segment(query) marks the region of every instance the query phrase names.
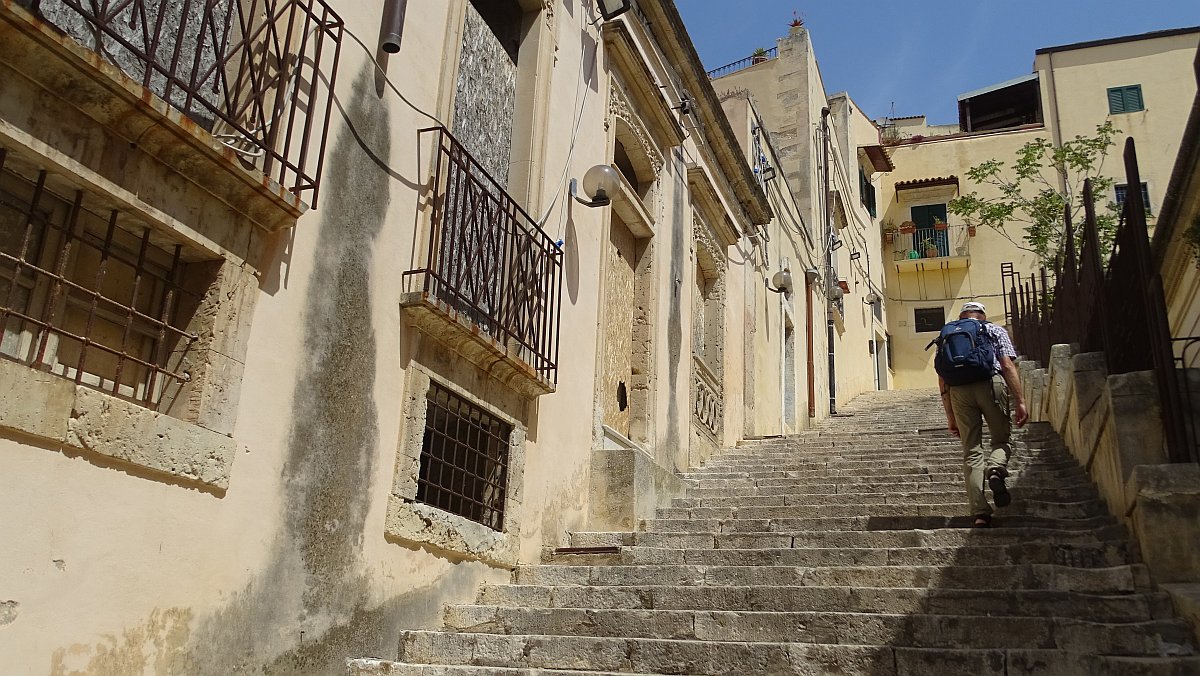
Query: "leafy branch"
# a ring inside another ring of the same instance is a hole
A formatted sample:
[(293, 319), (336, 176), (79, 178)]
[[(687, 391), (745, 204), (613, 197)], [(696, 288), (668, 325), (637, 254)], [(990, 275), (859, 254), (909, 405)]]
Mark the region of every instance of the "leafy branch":
[[(989, 187), (994, 196), (984, 197), (973, 191), (949, 201), (948, 211), (963, 218), (970, 225), (990, 227), (1020, 249), (1036, 254), (1044, 264), (1050, 265), (1062, 248), (1064, 230), (1063, 215), (1069, 203), (1073, 223), (1080, 223), (1084, 209), (1083, 180), (1091, 178), (1097, 217), (1097, 226), (1103, 257), (1110, 251), (1118, 220), (1116, 205), (1110, 202), (1100, 204), (1100, 199), (1111, 191), (1115, 180), (1099, 175), (1110, 148), (1115, 145), (1114, 138), (1120, 132), (1109, 120), (1097, 127), (1094, 136), (1078, 135), (1057, 147), (1045, 138), (1033, 139), (1019, 148), (1011, 166), (993, 158), (972, 167), (965, 174), (976, 185)], [(1019, 240), (1007, 229), (1013, 226), (1019, 227)]]

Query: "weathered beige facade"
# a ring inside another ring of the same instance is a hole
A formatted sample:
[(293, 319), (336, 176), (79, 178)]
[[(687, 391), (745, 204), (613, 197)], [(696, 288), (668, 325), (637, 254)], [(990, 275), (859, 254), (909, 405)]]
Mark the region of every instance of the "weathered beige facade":
[(816, 291), (812, 321), (816, 359), (830, 375), (824, 383), (825, 401), (814, 402), (810, 410), (821, 416), (837, 411), (837, 402), (844, 402), (865, 391), (890, 388), (892, 375), (887, 363), (887, 337), (878, 217), (872, 214), (879, 177), (892, 169), (880, 147), (878, 130), (847, 94), (827, 95), (807, 31), (799, 26), (779, 41), (776, 57), (715, 79), (713, 85), (723, 98), (751, 98), (760, 118), (761, 131), (778, 151), (778, 170), (786, 179), (795, 212), (778, 218), (796, 221), (812, 240), (812, 260), (817, 278), (809, 283)]
[[(731, 126), (670, 1), (648, 0), (611, 22), (576, 2), (408, 2), (398, 53), (376, 51), (383, 2), (331, 2), (335, 17), (296, 32), (324, 45), (320, 76), (267, 60), (275, 86), (267, 107), (302, 101), (318, 132), (328, 109), (329, 133), (306, 138), (307, 158), (319, 158), (320, 197), (277, 178), (253, 144), (287, 116), (238, 131), (177, 112), (179, 101), (124, 55), (114, 64), (62, 32), (74, 10), (44, 1), (41, 17), (16, 0), (1, 0), (0, 133), (7, 205), (35, 201), (41, 173), (54, 210), (4, 215), (0, 293), (59, 312), (41, 290), (102, 284), (94, 294), (64, 291), (71, 309), (54, 333), (27, 319), (5, 321), (0, 378), (0, 523), (0, 652), (10, 673), (338, 673), (345, 658), (386, 653), (400, 629), (435, 626), (444, 603), (472, 598), (480, 582), (507, 580), (513, 564), (537, 560), (574, 530), (630, 527), (680, 491), (678, 473), (743, 438), (799, 430), (829, 410), (806, 395), (829, 396), (824, 348), (825, 286), (802, 293), (820, 233), (799, 234), (773, 213), (791, 193), (767, 190), (751, 168), (748, 116)], [(80, 361), (71, 334), (114, 340), (90, 321), (99, 316), (121, 331), (122, 313), (179, 335), (174, 352), (145, 330), (148, 367), (112, 374), (104, 356)], [(194, 301), (155, 291), (154, 302), (177, 311), (154, 314), (134, 294), (129, 311), (86, 309), (144, 274), (141, 262), (104, 280), (108, 214), (132, 261), (143, 234), (162, 286)], [(24, 235), (53, 220), (63, 248), (74, 234), (72, 199), (87, 213), (90, 259), (63, 257), (66, 283), (38, 266)], [(599, 163), (617, 167), (621, 181), (608, 206), (587, 207), (569, 195), (569, 185)], [(439, 472), (466, 472), (450, 451), (479, 443), (477, 468), (448, 488), (471, 494), (471, 503), (438, 496)], [(803, 362), (805, 302), (817, 303), (812, 371)], [(767, 292), (763, 284), (786, 258), (795, 282), (790, 295)], [(321, 105), (301, 87), (325, 88), (336, 74), (334, 98)], [(847, 295), (847, 331), (859, 331), (858, 298)], [(42, 370), (27, 365), (42, 344)]]
[[(1190, 72), (1200, 38), (1200, 29), (1190, 28), (1038, 49), (1032, 75), (960, 97), (961, 126), (928, 124), (923, 115), (884, 121), (896, 170), (885, 175), (880, 197), (885, 228), (917, 223), (916, 233), (897, 232), (884, 246), (889, 308), (889, 329), (894, 339), (896, 387), (934, 387), (933, 352), (924, 350), (943, 320), (954, 318), (964, 300), (980, 300), (989, 307), (989, 320), (1004, 323), (1005, 291), (999, 265), (1011, 262), (1013, 271), (1027, 278), (1039, 270), (1039, 259), (1024, 247), (1022, 223), (1013, 223), (1002, 232), (985, 228), (972, 229), (958, 217), (944, 214), (944, 205), (961, 194), (974, 191), (986, 198), (999, 195), (994, 187), (971, 184), (964, 172), (986, 160), (997, 159), (1011, 165), (1015, 152), (1028, 141), (1044, 137), (1054, 143), (1094, 134), (1097, 126), (1110, 120), (1120, 132), (1099, 174), (1125, 181), (1119, 150), (1128, 136), (1138, 142), (1141, 175), (1149, 201), (1149, 223), (1155, 224), (1196, 87)], [(934, 213), (937, 209), (949, 226), (937, 251), (927, 254), (922, 243), (935, 233), (918, 222)], [(1007, 89), (1016, 108), (1027, 106), (1026, 116), (1013, 115), (1006, 126), (993, 121), (1011, 113), (993, 99)], [(973, 101), (982, 101), (995, 110), (991, 117), (969, 107)], [(968, 131), (976, 120), (991, 121), (993, 128)], [(1105, 202), (1117, 201), (1117, 194), (1099, 196)], [(1109, 102), (1125, 91), (1130, 100)]]

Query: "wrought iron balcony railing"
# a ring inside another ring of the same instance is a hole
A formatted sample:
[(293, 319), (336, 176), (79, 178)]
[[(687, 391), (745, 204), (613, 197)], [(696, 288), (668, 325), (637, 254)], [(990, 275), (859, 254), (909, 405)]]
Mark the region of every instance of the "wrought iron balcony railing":
[(316, 201), (344, 23), (323, 0), (23, 0), (25, 4), (42, 19), (99, 54), (201, 126), (285, 188), (315, 205)]
[(482, 167), (445, 128), (436, 127), (419, 130), (420, 137), (431, 136), (435, 146), (432, 176), (433, 210), (430, 225), (428, 251), (424, 267), (406, 272), (404, 276), (418, 279), (421, 291), (469, 318), (483, 332), (515, 353), (547, 382), (556, 384), (564, 252)]

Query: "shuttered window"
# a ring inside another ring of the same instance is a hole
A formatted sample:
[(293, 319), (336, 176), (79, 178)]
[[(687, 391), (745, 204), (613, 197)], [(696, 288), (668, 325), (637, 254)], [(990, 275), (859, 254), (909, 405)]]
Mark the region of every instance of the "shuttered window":
[(1126, 113), (1144, 110), (1144, 104), (1140, 85), (1127, 85), (1129, 86), (1113, 87), (1107, 90), (1110, 114)]

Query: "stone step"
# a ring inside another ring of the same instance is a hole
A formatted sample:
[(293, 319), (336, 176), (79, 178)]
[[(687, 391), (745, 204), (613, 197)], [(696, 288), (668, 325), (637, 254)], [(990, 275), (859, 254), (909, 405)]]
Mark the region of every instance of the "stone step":
[[(943, 481), (961, 480), (963, 475), (961, 463), (952, 469), (937, 472), (926, 467), (846, 469), (780, 470), (759, 469), (736, 472), (729, 472), (716, 469), (710, 471), (694, 470), (682, 476), (685, 482), (713, 480), (746, 480), (757, 481), (765, 479), (806, 480), (825, 478), (845, 477), (846, 481), (872, 481), (882, 478), (895, 478), (915, 480), (921, 477), (940, 477)], [(1052, 484), (1074, 480), (1091, 481), (1080, 467), (1051, 471), (1041, 471), (1030, 469), (1017, 469), (1010, 464), (1009, 474), (1013, 481), (1039, 481)]]
[[(944, 458), (930, 459), (896, 458), (879, 458), (856, 460), (847, 460), (835, 458), (824, 460), (816, 459), (780, 460), (776, 462), (749, 459), (735, 463), (711, 464), (709, 468), (716, 468), (725, 471), (761, 470), (780, 471), (828, 469), (859, 470), (888, 468), (903, 469), (925, 468), (934, 472), (953, 472), (962, 468), (962, 455), (948, 455)], [(1017, 468), (1030, 471), (1060, 471), (1078, 467), (1071, 462), (1065, 461), (1046, 462), (1039, 461), (1015, 464)]]
[(710, 566), (797, 566), (816, 567), (839, 566), (991, 566), (1030, 564), (1051, 564), (1082, 568), (1102, 568), (1136, 563), (1125, 540), (1105, 543), (1065, 545), (1051, 542), (1025, 542), (1017, 544), (958, 547), (905, 547), (885, 548), (807, 547), (745, 550), (727, 549), (684, 549), (639, 547), (622, 547), (613, 554), (579, 555), (549, 554), (545, 562), (591, 565), (634, 565), (679, 564)]
[[(964, 480), (960, 477), (955, 481), (942, 482), (924, 481), (855, 482), (820, 483), (813, 481), (790, 486), (771, 486), (749, 485), (738, 487), (689, 487), (686, 491), (686, 497), (693, 498), (720, 497), (810, 495), (821, 494), (873, 494), (877, 493), (950, 492), (965, 491)], [(1090, 484), (1078, 483), (1070, 486), (1007, 482), (1011, 492), (1019, 491), (1037, 499), (1050, 500), (1068, 495), (1078, 501), (1095, 495), (1094, 489)]]
[(482, 666), (409, 664), (371, 658), (351, 660), (347, 663), (347, 676), (652, 676), (647, 674), (634, 674), (630, 672), (590, 671)]
[[(861, 504), (962, 504), (965, 500), (965, 488), (960, 484), (939, 491), (926, 488), (882, 492), (842, 491), (826, 488), (814, 489), (808, 492), (788, 492), (777, 495), (724, 495), (718, 494), (673, 498), (670, 507), (752, 507), (825, 504), (844, 504), (851, 501)], [(1026, 499), (1044, 502), (1073, 503), (1099, 499), (1094, 488), (1043, 489), (1025, 489), (1020, 486), (1010, 486), (1014, 502)]]
[(1039, 616), (963, 615), (919, 612), (900, 613), (823, 610), (799, 612), (648, 609), (618, 609), (574, 607), (528, 608), (482, 605), (449, 606), (445, 615), (448, 630), (478, 633), (674, 639), (726, 642), (741, 641), (792, 642), (905, 647), (989, 649), (1028, 648), (1064, 650), (1126, 656), (1191, 655), (1191, 627), (1181, 620), (1155, 620), (1136, 622), (1110, 622)]
[[(871, 475), (848, 472), (813, 472), (807, 476), (759, 477), (683, 477), (683, 483), (690, 488), (725, 489), (741, 490), (748, 488), (789, 488), (828, 483), (841, 484), (865, 484), (885, 486), (910, 483), (962, 484), (964, 474), (960, 471), (940, 473), (916, 472), (901, 474), (890, 472), (877, 472)], [(1035, 473), (1028, 474), (1013, 472), (1009, 473), (1008, 484), (1044, 488), (1075, 487), (1091, 487), (1091, 482), (1081, 470), (1071, 477), (1049, 477)]]
[[(869, 516), (882, 517), (907, 516), (944, 517), (949, 514), (964, 515), (969, 511), (965, 498), (957, 505), (886, 504), (865, 505), (855, 503), (812, 505), (798, 505), (770, 508), (685, 508), (671, 507), (658, 509), (658, 519), (645, 520), (643, 530), (670, 530), (672, 526), (659, 524), (659, 521), (702, 520), (717, 520), (722, 521), (739, 519), (760, 520), (772, 520), (795, 518), (845, 517)], [(1075, 519), (1108, 514), (1105, 504), (1099, 499), (1067, 503), (1050, 502), (1022, 499), (1005, 508), (1005, 515), (1018, 515), (1065, 519)]]
[[(612, 532), (577, 531), (568, 534), (571, 547), (633, 547), (637, 546), (684, 549), (765, 549), (811, 547), (893, 548), (908, 547), (969, 547), (1053, 542), (1061, 546), (1126, 542), (1126, 532), (1123, 526), (1111, 524), (1090, 530), (1065, 530), (1040, 527), (976, 529), (958, 528), (852, 530), (798, 529), (782, 532), (767, 531), (734, 533), (688, 532), (681, 533), (636, 531)], [(797, 519), (798, 525), (812, 520)]]
[[(478, 605), (536, 608), (614, 609), (637, 610), (698, 610), (760, 612), (833, 612), (1058, 617), (1113, 623), (1140, 622), (1170, 617), (1172, 610), (1166, 593), (1142, 594), (1087, 594), (1036, 589), (957, 589), (862, 586), (771, 586), (758, 584), (746, 586), (635, 586), (513, 585), (485, 585), (478, 596)], [(867, 584), (871, 581), (869, 574), (864, 579)]]
[(1016, 566), (961, 566), (946, 568), (931, 566), (885, 566), (873, 567), (835, 566), (820, 568), (793, 566), (708, 566), (686, 565), (631, 566), (536, 565), (519, 567), (515, 572), (513, 582), (520, 585), (713, 586), (859, 586), (955, 589), (1038, 589), (1106, 594), (1132, 593), (1149, 589), (1150, 584), (1146, 568), (1139, 564), (1090, 569), (1043, 564), (1029, 564)]
[(905, 648), (901, 647), (751, 642), (726, 642), (568, 636), (546, 636), (406, 631), (400, 637), (399, 662), (468, 665), (603, 672), (708, 675), (738, 673), (810, 676), (837, 674), (844, 676), (925, 676), (945, 674), (968, 674), (982, 676), (1194, 676), (1200, 668), (1199, 658), (1128, 658), (1097, 655), (1093, 653), (1030, 649), (986, 650)]

